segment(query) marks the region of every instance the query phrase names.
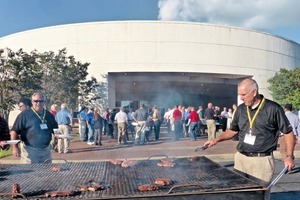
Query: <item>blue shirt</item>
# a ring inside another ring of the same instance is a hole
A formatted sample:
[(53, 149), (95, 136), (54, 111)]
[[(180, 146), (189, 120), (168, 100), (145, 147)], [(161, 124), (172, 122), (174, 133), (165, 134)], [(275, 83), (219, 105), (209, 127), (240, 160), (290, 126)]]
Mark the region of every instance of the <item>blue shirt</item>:
[(70, 113), (70, 112), (67, 111), (67, 109), (61, 109), (57, 114), (55, 117), (56, 121), (57, 121), (58, 125), (68, 125), (70, 124), (70, 120), (72, 117)]
[(78, 114), (78, 118), (83, 121), (87, 120), (86, 119), (86, 116), (87, 114), (85, 110), (83, 110)]
[(94, 117), (93, 113), (88, 113), (86, 116), (86, 121), (89, 123), (87, 124), (94, 125), (95, 121), (94, 122)]

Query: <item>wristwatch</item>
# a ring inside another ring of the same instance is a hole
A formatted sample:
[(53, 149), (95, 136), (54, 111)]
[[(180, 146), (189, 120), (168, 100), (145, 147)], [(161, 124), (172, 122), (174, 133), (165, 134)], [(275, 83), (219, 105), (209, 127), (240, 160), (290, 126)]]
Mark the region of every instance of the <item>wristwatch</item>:
[(295, 156), (293, 155), (286, 155), (286, 157), (291, 157), (289, 158), (295, 159)]

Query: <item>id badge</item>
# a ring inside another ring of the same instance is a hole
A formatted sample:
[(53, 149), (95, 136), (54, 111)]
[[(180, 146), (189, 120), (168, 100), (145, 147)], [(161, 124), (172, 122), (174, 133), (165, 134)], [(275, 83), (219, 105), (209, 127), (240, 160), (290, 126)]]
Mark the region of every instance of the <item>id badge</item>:
[(40, 124), (40, 128), (43, 129), (41, 130), (48, 129), (47, 124)]
[(244, 141), (244, 143), (251, 144), (249, 145), (254, 145), (256, 139), (256, 135), (253, 135), (249, 133), (248, 132), (245, 136)]

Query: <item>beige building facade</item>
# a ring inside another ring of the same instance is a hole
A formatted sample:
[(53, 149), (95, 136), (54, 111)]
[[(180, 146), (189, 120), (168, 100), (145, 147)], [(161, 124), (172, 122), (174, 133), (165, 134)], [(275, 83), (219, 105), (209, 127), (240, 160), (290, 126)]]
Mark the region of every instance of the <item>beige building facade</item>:
[(74, 55), (77, 60), (90, 63), (89, 74), (100, 80), (102, 74), (108, 74), (108, 84), (109, 106), (111, 108), (122, 105), (133, 104), (139, 102), (144, 102), (150, 106), (155, 104), (161, 107), (171, 107), (176, 104), (180, 104), (197, 106), (201, 105), (206, 106), (207, 101), (212, 101), (215, 105), (228, 106), (238, 101), (237, 92), (237, 85), (240, 80), (246, 77), (253, 77), (258, 83), (260, 87), (260, 92), (268, 98), (271, 98), (267, 82), (280, 68), (293, 69), (300, 66), (300, 45), (290, 40), (266, 33), (234, 27), (200, 23), (184, 22), (149, 21), (112, 21), (105, 22), (82, 23), (48, 27), (21, 32), (0, 38), (0, 44), (2, 48), (8, 47), (14, 50), (22, 49), (29, 52), (35, 49), (40, 52), (51, 51), (57, 52), (59, 49), (66, 48), (69, 55)]

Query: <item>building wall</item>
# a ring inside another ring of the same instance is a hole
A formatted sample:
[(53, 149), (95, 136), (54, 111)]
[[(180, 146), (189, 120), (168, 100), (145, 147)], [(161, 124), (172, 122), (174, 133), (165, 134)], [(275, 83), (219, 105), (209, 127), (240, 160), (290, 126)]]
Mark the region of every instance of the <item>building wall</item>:
[[(267, 80), (283, 67), (290, 69), (300, 66), (300, 45), (292, 41), (270, 34), (233, 27), (208, 24), (184, 22), (146, 21), (113, 21), (109, 22), (80, 23), (42, 28), (18, 33), (0, 38), (0, 46), (3, 48), (7, 47), (16, 50), (21, 48), (26, 51), (37, 50), (41, 52), (52, 50), (56, 51), (66, 47), (68, 54), (74, 55), (77, 60), (91, 63), (88, 72), (100, 80), (101, 75), (110, 72), (176, 72), (243, 75), (253, 77), (259, 84), (261, 93), (270, 99)], [(111, 99), (115, 99), (115, 97), (110, 94)], [(110, 90), (115, 91), (111, 86)]]

